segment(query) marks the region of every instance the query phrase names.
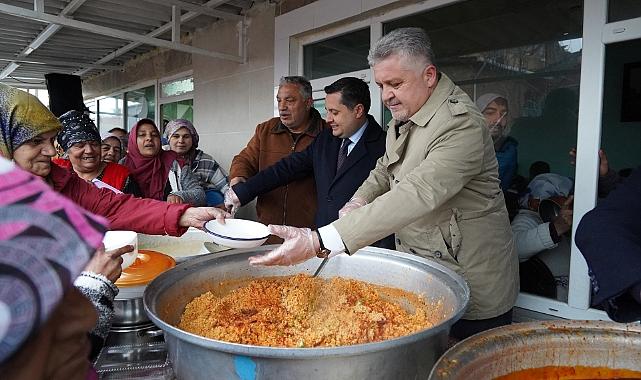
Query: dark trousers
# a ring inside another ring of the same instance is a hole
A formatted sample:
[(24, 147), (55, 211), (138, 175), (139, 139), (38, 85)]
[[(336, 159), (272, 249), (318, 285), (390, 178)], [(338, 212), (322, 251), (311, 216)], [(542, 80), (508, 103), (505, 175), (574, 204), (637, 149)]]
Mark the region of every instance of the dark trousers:
[(450, 331), (450, 337), (458, 340), (462, 340), (470, 336), (480, 332), (512, 323), (513, 313), (512, 308), (509, 311), (499, 316), (487, 319), (473, 320), (459, 319), (452, 327)]

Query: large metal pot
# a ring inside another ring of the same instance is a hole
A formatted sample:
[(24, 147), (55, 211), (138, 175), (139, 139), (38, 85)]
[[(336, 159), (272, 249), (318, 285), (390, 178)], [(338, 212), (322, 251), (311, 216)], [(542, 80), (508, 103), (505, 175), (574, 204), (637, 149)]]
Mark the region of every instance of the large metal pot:
[(525, 369), (553, 366), (577, 366), (600, 367), (641, 371), (641, 326), (599, 321), (546, 321), (514, 324), (486, 331), (471, 337), (459, 343), (446, 352), (435, 365), (430, 375), (430, 380), (447, 380), (491, 379)]
[(330, 259), (322, 273), (323, 277), (339, 276), (357, 279), (380, 285), (392, 286), (424, 295), (427, 300), (443, 300), (447, 312), (443, 322), (432, 328), (407, 336), (376, 343), (330, 348), (271, 348), (230, 343), (201, 337), (181, 330), (175, 327), (187, 303), (200, 294), (216, 287), (219, 282), (245, 278), (290, 275), (303, 272), (313, 273), (321, 259), (315, 259), (293, 267), (252, 267), (247, 264), (248, 257), (274, 248), (268, 246), (252, 249), (237, 250), (222, 254), (194, 259), (162, 274), (147, 286), (144, 297), (145, 308), (152, 321), (164, 331), (170, 358), (175, 373), (179, 379), (200, 379), (205, 378), (228, 379), (408, 379), (427, 378), (432, 365), (445, 350), (451, 325), (462, 316), (469, 298), (469, 290), (464, 280), (454, 272), (438, 264), (413, 255), (378, 248), (366, 247), (351, 257), (341, 255)]

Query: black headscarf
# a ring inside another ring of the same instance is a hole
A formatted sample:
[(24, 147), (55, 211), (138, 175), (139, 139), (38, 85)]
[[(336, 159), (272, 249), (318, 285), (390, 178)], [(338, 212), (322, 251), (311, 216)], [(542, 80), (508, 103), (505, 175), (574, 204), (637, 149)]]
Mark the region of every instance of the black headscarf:
[(59, 119), (62, 124), (62, 129), (56, 138), (59, 144), (65, 152), (74, 144), (76, 143), (88, 141), (94, 141), (100, 144), (101, 142), (101, 138), (98, 129), (94, 123), (85, 112), (73, 110), (65, 113)]

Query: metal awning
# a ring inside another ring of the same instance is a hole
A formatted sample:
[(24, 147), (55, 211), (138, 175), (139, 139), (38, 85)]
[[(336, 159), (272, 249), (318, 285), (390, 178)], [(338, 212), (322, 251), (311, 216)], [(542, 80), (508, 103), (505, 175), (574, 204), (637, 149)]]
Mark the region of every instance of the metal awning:
[(22, 87), (45, 88), (44, 74), (54, 72), (90, 76), (106, 70), (120, 69), (125, 62), (158, 47), (239, 62), (245, 62), (244, 39), (246, 33), (239, 33), (239, 48), (237, 54), (218, 52), (195, 47), (181, 42), (181, 37), (200, 28), (206, 27), (220, 20), (237, 21), (244, 32), (245, 20), (243, 14), (252, 4), (252, 0), (2, 0), (0, 4), (0, 82)]

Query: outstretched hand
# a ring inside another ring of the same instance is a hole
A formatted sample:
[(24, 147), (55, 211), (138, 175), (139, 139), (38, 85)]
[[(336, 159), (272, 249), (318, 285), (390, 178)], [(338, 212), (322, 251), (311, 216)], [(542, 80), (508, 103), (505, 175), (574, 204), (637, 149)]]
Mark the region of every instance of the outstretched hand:
[(211, 220), (216, 219), (219, 223), (224, 224), (225, 222), (225, 218), (230, 218), (233, 216), (226, 211), (213, 207), (191, 207), (186, 210), (180, 218), (179, 223), (180, 227), (193, 227), (202, 229), (205, 223)]
[(275, 225), (268, 225), (269, 232), (284, 239), (283, 244), (266, 254), (261, 256), (253, 256), (249, 258), (250, 265), (278, 265), (285, 266), (298, 264), (316, 256), (316, 252), (320, 251), (320, 244), (314, 233), (308, 228), (298, 228), (289, 226)]

